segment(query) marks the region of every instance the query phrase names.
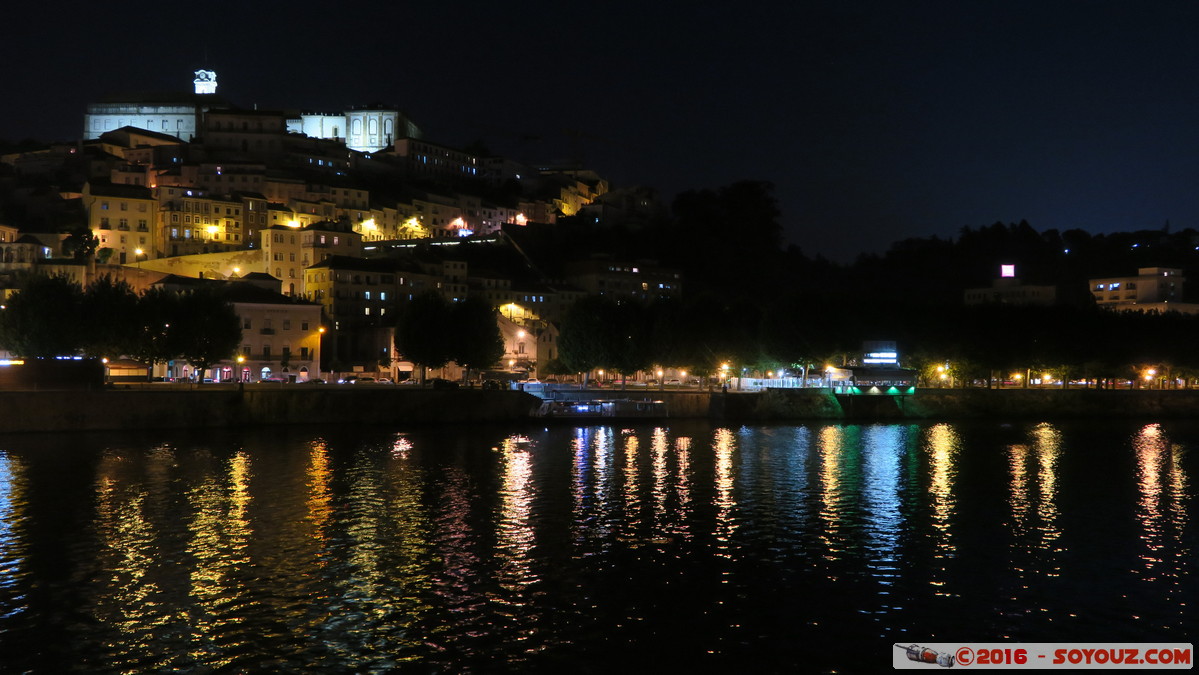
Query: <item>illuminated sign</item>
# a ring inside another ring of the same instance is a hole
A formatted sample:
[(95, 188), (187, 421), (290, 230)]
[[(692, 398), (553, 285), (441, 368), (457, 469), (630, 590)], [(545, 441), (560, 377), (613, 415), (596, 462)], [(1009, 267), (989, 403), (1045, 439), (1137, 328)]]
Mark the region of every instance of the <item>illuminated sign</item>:
[(1015, 278), (1015, 265), (1009, 264), (1001, 265), (1001, 277), (1006, 278)]
[(195, 75), (194, 84), (196, 94), (215, 94), (217, 85), (216, 74), (214, 71), (206, 70), (198, 70), (193, 74)]

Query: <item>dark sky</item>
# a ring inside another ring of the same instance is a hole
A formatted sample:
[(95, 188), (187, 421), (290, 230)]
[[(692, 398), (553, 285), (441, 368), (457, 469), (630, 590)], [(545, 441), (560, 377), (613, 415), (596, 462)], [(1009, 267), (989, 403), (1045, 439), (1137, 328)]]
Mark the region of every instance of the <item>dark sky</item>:
[(909, 236), (954, 236), (961, 227), (1027, 219), (1037, 230), (1080, 228), (1098, 233), (1122, 230), (1199, 227), (1199, 132), (1199, 2), (1020, 1), (715, 3), (656, 1), (465, 3), (422, 1), (294, 2), (203, 2), (62, 9), (53, 2), (6, 9), (0, 32), (0, 138), (77, 138), (86, 103), (109, 91), (190, 89), (191, 71), (206, 64), (218, 72), (221, 94), (241, 105), (332, 110), (379, 100), (406, 110), (432, 140), (455, 145), (482, 137), (495, 149), (540, 159), (582, 158), (618, 186), (646, 182), (668, 197), (683, 189), (717, 187), (745, 177), (775, 182), (788, 239), (808, 253), (844, 260)]

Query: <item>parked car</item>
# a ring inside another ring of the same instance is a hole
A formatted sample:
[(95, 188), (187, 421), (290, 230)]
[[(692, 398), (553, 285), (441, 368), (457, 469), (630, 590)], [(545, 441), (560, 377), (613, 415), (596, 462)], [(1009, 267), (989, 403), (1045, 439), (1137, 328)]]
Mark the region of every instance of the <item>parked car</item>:
[(323, 379), (317, 378), (312, 378), (301, 383), (304, 384), (311, 384), (315, 385), (320, 384), (324, 384), (327, 382)]
[(482, 388), (485, 390), (502, 390), (504, 385), (498, 380), (493, 379), (489, 379), (482, 382)]
[(358, 377), (352, 382), (355, 384), (374, 384), (378, 381), (373, 377)]
[(435, 378), (430, 380), (430, 384), (433, 389), (458, 389), (459, 383), (441, 378)]
[(677, 387), (682, 386), (682, 382), (678, 379), (667, 379), (664, 383), (665, 386), (672, 386)]
[(386, 384), (390, 385), (395, 383), (389, 378), (379, 378), (377, 381), (378, 384)]

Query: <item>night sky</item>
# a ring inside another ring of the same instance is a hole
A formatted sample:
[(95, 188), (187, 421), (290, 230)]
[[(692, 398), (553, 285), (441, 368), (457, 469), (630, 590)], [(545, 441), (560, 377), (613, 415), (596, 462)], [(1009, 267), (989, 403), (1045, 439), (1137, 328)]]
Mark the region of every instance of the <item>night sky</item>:
[(1038, 230), (1081, 228), (1095, 233), (1141, 229), (1199, 227), (1199, 3), (1068, 1), (702, 3), (609, 1), (600, 4), (524, 0), (516, 3), (366, 2), (152, 3), (64, 10), (52, 2), (6, 12), (0, 27), (0, 138), (74, 139), (80, 135), (85, 104), (108, 92), (190, 89), (191, 71), (206, 66), (218, 72), (219, 93), (238, 105), (335, 111), (380, 100), (401, 107), (436, 142), (457, 145), (477, 139), (518, 159), (582, 159), (618, 187), (641, 183), (657, 186), (667, 200), (682, 189), (717, 187), (742, 178), (775, 182), (787, 239), (809, 253), (844, 261), (910, 236), (954, 236), (961, 227), (1027, 220)]

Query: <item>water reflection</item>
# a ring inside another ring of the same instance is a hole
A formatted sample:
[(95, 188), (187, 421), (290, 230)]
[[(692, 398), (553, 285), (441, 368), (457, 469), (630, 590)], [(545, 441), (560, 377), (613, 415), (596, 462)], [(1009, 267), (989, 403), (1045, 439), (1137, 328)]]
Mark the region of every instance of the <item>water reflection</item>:
[(845, 453), (853, 450), (846, 446), (846, 428), (839, 426), (825, 426), (819, 431), (817, 448), (820, 470), (819, 516), (822, 523), (820, 539), (825, 549), (824, 559), (831, 561), (836, 560), (847, 548), (844, 531), (848, 523), (843, 521), (843, 508), (846, 501), (843, 485), (844, 479), (841, 466)]
[(24, 558), (24, 547), (19, 533), (24, 517), (23, 477), (24, 469), (20, 461), (0, 449), (0, 618), (10, 619), (17, 616), (27, 608), (25, 600), (17, 589)]
[(879, 581), (885, 584), (891, 584), (899, 564), (897, 547), (903, 524), (903, 518), (900, 507), (900, 495), (902, 488), (899, 481), (901, 460), (904, 452), (905, 428), (898, 425), (869, 427), (863, 439), (865, 456), (863, 491), (867, 517), (866, 524), (867, 548), (870, 552), (870, 565)]
[[(1038, 573), (1052, 578), (1061, 574), (1059, 555), (1062, 551), (1059, 541), (1062, 535), (1059, 523), (1059, 489), (1058, 466), (1062, 448), (1061, 431), (1051, 424), (1043, 423), (1031, 428), (1029, 443), (1010, 444), (1007, 449), (1009, 473), (1009, 504), (1011, 512), (1011, 531), (1015, 541), (1011, 549), (1014, 556), (1011, 563), (1012, 569), (1021, 575)], [(1021, 582), (1023, 588), (1028, 588), (1027, 580)]]
[[(547, 671), (666, 654), (689, 669), (708, 673), (734, 662), (772, 672), (804, 671), (812, 655), (801, 644), (832, 644), (854, 664), (847, 672), (873, 672), (846, 649), (846, 633), (886, 641), (903, 628), (938, 636), (975, 629), (1029, 641), (1063, 639), (1054, 620), (1098, 638), (1146, 637), (1134, 626), (1115, 636), (1104, 623), (1117, 611), (1144, 606), (1156, 638), (1186, 636), (1194, 593), (1187, 445), (1199, 436), (1167, 425), (1122, 426), (1119, 434), (1100, 435), (1083, 426), (825, 425), (732, 428), (681, 424), (660, 426), (553, 428), (522, 435), (507, 429), (257, 438), (210, 449), (195, 442), (78, 450), (60, 468), (37, 452), (0, 453), (0, 633), (9, 651), (19, 650), (24, 625), (48, 626), (107, 672), (191, 671), (388, 672), (416, 663), (418, 672)], [(40, 654), (5, 664), (23, 673)], [(65, 654), (50, 673), (80, 664)], [(62, 478), (73, 470), (82, 495)], [(1122, 464), (1136, 472), (1093, 469)]]
[(732, 536), (739, 524), (733, 517), (736, 501), (734, 486), (733, 454), (736, 446), (735, 436), (728, 428), (721, 428), (716, 431), (713, 437), (713, 446), (715, 458), (715, 469), (714, 484), (715, 492), (714, 503), (716, 510), (714, 533), (716, 537), (718, 554), (724, 557), (731, 557)]
[(331, 489), (332, 470), (330, 466), (329, 449), (324, 439), (314, 439), (309, 445), (309, 464), (306, 471), (307, 478), (306, 482), (307, 494), (306, 506), (307, 510), (307, 519), (311, 524), (312, 537), (321, 545), (327, 543), (327, 532), (333, 513), (333, 497)]
[(246, 602), (247, 587), (243, 568), (249, 563), (246, 551), (251, 532), (246, 515), (248, 503), (249, 457), (244, 453), (238, 453), (229, 459), (225, 475), (215, 470), (207, 473), (201, 483), (190, 491), (189, 500), (194, 513), (189, 525), (191, 536), (187, 549), (192, 560), (189, 591), (194, 609), (189, 617), (196, 649), (203, 649), (205, 644), (220, 644), (222, 649), (206, 655), (209, 662), (221, 668), (232, 664), (230, 653), (241, 651), (244, 638), (236, 629), (242, 620), (231, 610)]
[(497, 554), (502, 562), (501, 578), (503, 586), (510, 591), (518, 591), (538, 581), (532, 567), (531, 552), (535, 544), (535, 535), (531, 520), (532, 507), (535, 496), (533, 481), (532, 452), (528, 442), (523, 439), (508, 437), (501, 446), (502, 475), (500, 512), (497, 529)]
[(954, 558), (957, 551), (954, 532), (954, 524), (957, 501), (954, 488), (958, 472), (957, 461), (962, 442), (956, 430), (948, 424), (937, 424), (928, 429), (925, 440), (926, 451), (930, 464), (930, 482), (928, 491), (931, 509), (931, 525), (933, 529), (935, 548), (933, 573), (931, 583), (936, 589), (936, 595), (953, 596), (955, 591), (947, 589), (950, 560)]
[(1132, 443), (1136, 455), (1138, 499), (1137, 515), (1141, 525), (1144, 550), (1140, 557), (1142, 562), (1142, 577), (1146, 582), (1165, 581), (1175, 587), (1168, 592), (1176, 592), (1189, 552), (1183, 537), (1187, 525), (1188, 481), (1182, 462), (1183, 446), (1172, 442), (1158, 423), (1144, 426), (1133, 438)]

